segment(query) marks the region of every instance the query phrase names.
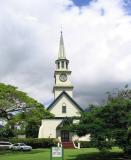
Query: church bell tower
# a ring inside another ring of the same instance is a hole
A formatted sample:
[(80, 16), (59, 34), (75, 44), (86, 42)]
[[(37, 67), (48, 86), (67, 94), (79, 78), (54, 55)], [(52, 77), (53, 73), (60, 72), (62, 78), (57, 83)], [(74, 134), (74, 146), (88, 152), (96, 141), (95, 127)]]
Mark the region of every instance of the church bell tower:
[(73, 97), (73, 85), (71, 83), (70, 79), (71, 71), (70, 71), (68, 66), (69, 64), (69, 60), (67, 59), (66, 58), (64, 46), (64, 44), (62, 32), (61, 31), (60, 39), (59, 50), (58, 54), (58, 58), (55, 62), (56, 65), (56, 69), (54, 73), (55, 83), (54, 88), (53, 86), (54, 99), (55, 99), (64, 91), (71, 97)]

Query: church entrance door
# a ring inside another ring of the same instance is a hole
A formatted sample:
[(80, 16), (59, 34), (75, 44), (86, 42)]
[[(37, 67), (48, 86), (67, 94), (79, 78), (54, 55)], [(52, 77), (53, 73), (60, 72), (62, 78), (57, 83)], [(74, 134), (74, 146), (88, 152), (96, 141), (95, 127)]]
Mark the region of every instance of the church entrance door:
[(61, 133), (61, 139), (64, 143), (65, 142), (69, 141), (69, 131), (65, 130), (62, 130)]

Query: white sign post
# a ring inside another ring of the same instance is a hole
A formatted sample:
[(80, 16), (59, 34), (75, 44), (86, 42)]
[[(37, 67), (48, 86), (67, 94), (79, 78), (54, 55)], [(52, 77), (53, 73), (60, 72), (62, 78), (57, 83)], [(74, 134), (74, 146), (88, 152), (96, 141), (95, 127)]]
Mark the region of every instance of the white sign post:
[(51, 153), (50, 160), (52, 160), (52, 159), (57, 157), (62, 159), (63, 160), (64, 160), (63, 148), (61, 147), (52, 147), (51, 149)]

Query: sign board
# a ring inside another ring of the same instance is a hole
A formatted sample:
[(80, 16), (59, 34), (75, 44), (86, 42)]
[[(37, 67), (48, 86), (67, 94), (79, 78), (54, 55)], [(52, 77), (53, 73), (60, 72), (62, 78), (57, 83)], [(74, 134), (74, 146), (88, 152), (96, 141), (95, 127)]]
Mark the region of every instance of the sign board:
[(64, 159), (63, 158), (63, 148), (61, 147), (52, 147), (51, 149), (51, 160), (52, 160), (52, 158), (56, 158), (56, 157)]

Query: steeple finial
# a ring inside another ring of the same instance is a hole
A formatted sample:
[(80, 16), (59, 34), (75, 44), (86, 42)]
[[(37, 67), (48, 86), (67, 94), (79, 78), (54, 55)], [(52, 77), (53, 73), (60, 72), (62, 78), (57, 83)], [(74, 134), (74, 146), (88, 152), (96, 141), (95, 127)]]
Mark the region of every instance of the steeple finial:
[(65, 51), (64, 46), (63, 35), (62, 28), (61, 26), (61, 31), (60, 40), (59, 51), (58, 58), (61, 59), (65, 59), (66, 58), (65, 55)]
[(62, 24), (61, 26), (61, 35), (62, 33)]

